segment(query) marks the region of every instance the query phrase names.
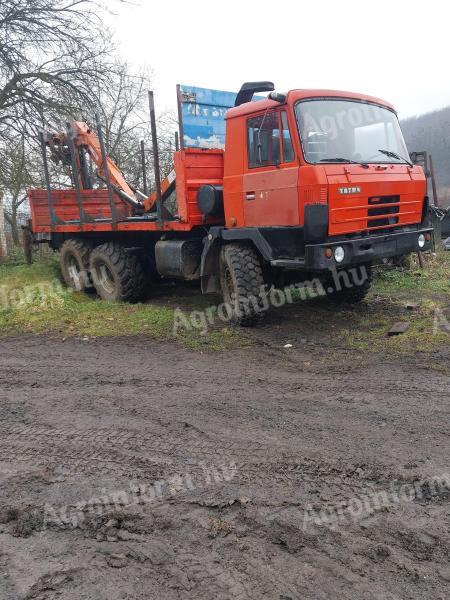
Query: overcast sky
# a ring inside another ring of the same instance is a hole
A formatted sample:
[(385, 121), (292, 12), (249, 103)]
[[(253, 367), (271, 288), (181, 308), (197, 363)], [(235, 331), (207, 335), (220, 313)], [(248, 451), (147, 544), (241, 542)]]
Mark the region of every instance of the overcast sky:
[(122, 55), (133, 65), (146, 64), (153, 69), (157, 108), (175, 108), (175, 83), (233, 91), (237, 91), (244, 81), (269, 80), (274, 82), (278, 91), (300, 88), (324, 88), (362, 92), (383, 98), (393, 103), (402, 118), (430, 111), (450, 104), (450, 78), (447, 65), (450, 37), (450, 8), (445, 1), (379, 0), (371, 2), (348, 0), (304, 2), (300, 0), (269, 1), (263, 0), (132, 0), (136, 4), (121, 4), (111, 21), (120, 41)]

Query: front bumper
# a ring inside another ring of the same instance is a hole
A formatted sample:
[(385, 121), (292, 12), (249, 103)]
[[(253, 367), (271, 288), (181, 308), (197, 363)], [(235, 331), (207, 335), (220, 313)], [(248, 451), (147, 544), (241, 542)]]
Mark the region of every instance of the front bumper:
[[(300, 259), (284, 259), (271, 261), (272, 266), (290, 269), (297, 269), (317, 271), (346, 267), (358, 264), (375, 262), (383, 259), (407, 254), (413, 252), (430, 250), (433, 244), (432, 237), (433, 228), (425, 228), (414, 231), (398, 232), (388, 234), (367, 236), (362, 238), (348, 239), (317, 244), (305, 244), (305, 257)], [(335, 246), (342, 246), (345, 251), (344, 260), (338, 264), (333, 257), (327, 258), (325, 254), (325, 249), (330, 248), (334, 251)], [(418, 243), (419, 234), (430, 234), (430, 240), (425, 242), (424, 248), (419, 248)]]

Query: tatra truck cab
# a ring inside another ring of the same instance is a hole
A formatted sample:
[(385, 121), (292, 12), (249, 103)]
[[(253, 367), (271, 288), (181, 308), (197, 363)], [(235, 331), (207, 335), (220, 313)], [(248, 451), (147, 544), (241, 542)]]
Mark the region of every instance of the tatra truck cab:
[[(46, 138), (52, 152), (70, 161), (75, 190), (34, 190), (30, 191), (34, 233), (47, 233), (50, 245), (61, 250), (62, 269), (68, 285), (94, 286), (101, 297), (120, 300), (140, 300), (144, 273), (155, 271), (163, 277), (200, 280), (203, 293), (221, 292), (237, 323), (250, 324), (268, 307), (263, 297), (271, 287), (312, 280), (321, 280), (325, 294), (337, 300), (356, 302), (362, 300), (370, 287), (372, 263), (432, 247), (432, 230), (427, 225), (428, 203), (423, 169), (411, 163), (394, 108), (383, 100), (361, 94), (326, 90), (292, 90), (285, 94), (275, 93), (270, 82), (245, 83), (238, 94), (178, 86), (181, 148), (174, 153), (174, 169), (161, 183), (156, 177), (157, 192), (148, 197), (129, 186), (124, 197), (123, 177), (96, 189), (82, 170), (84, 153), (97, 163), (103, 180), (109, 156), (95, 157), (84, 137), (80, 142), (72, 131)], [(254, 93), (270, 92), (267, 98), (253, 100)], [(127, 269), (116, 267), (120, 259)]]

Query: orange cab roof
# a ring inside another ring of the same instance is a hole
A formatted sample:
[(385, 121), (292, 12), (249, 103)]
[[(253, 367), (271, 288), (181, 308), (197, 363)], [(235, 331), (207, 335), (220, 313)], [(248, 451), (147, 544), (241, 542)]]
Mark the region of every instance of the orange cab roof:
[[(364, 94), (335, 90), (313, 89), (296, 89), (287, 92), (287, 103), (292, 103), (298, 100), (310, 98), (327, 97), (351, 99), (377, 104), (388, 108), (394, 111), (394, 107), (388, 102), (379, 98), (370, 96)], [(267, 99), (245, 103), (237, 107), (230, 108), (226, 114), (226, 119), (234, 118), (240, 116), (275, 107), (281, 105), (277, 101)]]

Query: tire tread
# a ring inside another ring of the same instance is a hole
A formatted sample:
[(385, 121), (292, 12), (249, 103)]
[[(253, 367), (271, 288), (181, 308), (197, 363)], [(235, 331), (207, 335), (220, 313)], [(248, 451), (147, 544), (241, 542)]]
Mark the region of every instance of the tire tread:
[[(141, 263), (136, 255), (128, 252), (123, 246), (114, 242), (108, 242), (97, 247), (92, 251), (91, 258), (91, 266), (97, 257), (106, 257), (114, 267), (120, 283), (120, 293), (116, 299), (118, 301), (130, 302), (133, 303), (138, 302), (143, 299), (145, 284), (145, 278)], [(97, 288), (97, 292), (101, 295), (100, 291)]]
[[(251, 326), (263, 316), (264, 309), (262, 304), (261, 295), (261, 290), (264, 284), (263, 273), (259, 259), (254, 249), (250, 246), (237, 243), (229, 243), (222, 250), (222, 260), (227, 263), (229, 268), (234, 274), (236, 281), (236, 293), (238, 297), (238, 307), (234, 317), (236, 322), (242, 326)], [(248, 302), (250, 298), (254, 300), (253, 304)]]

